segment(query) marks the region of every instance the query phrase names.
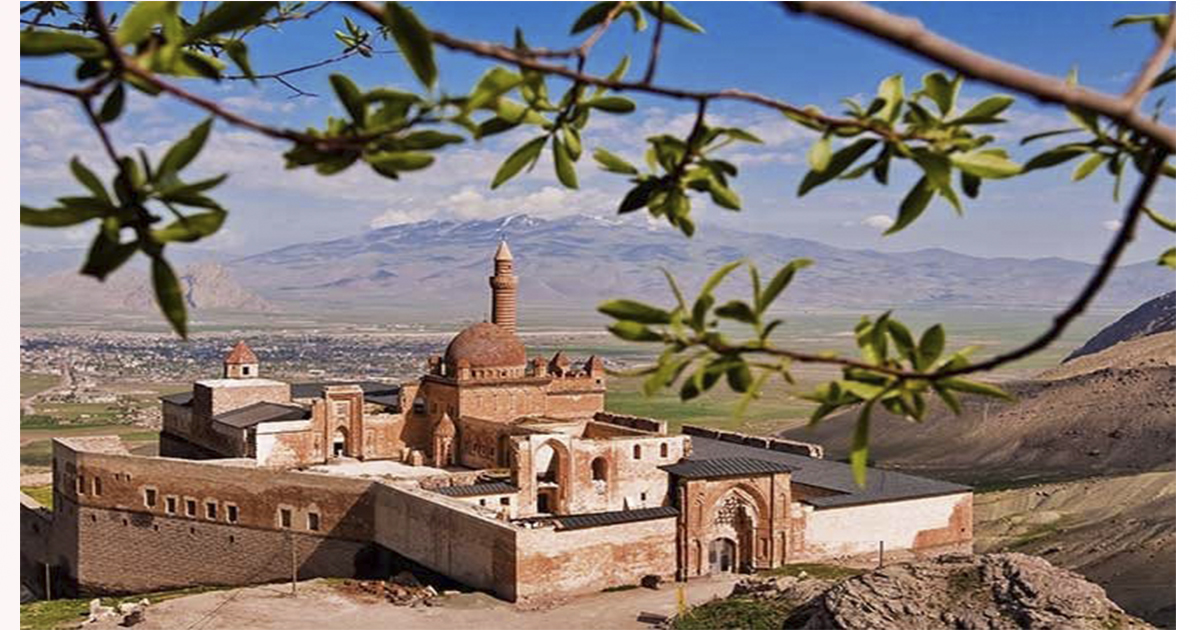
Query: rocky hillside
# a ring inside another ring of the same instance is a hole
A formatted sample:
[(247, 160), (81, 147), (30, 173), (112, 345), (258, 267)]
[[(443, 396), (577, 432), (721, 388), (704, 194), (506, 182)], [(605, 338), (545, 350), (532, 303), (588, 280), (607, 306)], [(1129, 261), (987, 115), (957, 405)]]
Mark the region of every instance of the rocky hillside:
[(1103, 587), (1110, 598), (1131, 613), (1158, 625), (1170, 627), (1175, 622), (1176, 485), (1175, 472), (1154, 472), (1125, 476), (1088, 479), (976, 494), (974, 503), (975, 545), (977, 552), (1018, 551), (1046, 558), (1058, 566), (1077, 571)]
[[(393, 305), (398, 301), (485, 311), (487, 295), (483, 277), (490, 273), (490, 258), (501, 236), (513, 245), (523, 305), (575, 305), (586, 310), (604, 299), (623, 296), (660, 301), (668, 292), (660, 267), (676, 273), (684, 287), (695, 290), (718, 265), (748, 256), (764, 269), (772, 269), (795, 257), (813, 257), (817, 264), (799, 274), (778, 303), (785, 307), (865, 308), (870, 307), (995, 305), (1044, 308), (1061, 304), (1068, 296), (1063, 287), (1081, 286), (1092, 271), (1092, 265), (1061, 259), (979, 258), (936, 248), (904, 253), (845, 249), (791, 236), (743, 232), (708, 224), (692, 240), (642, 219), (619, 220), (578, 216), (551, 220), (518, 215), (498, 219), (462, 222), (428, 221), (376, 229), (353, 237), (294, 245), (229, 262), (240, 280), (269, 299), (345, 305)], [(1174, 274), (1148, 263), (1120, 267), (1099, 300), (1109, 306), (1131, 306), (1173, 288)], [(739, 275), (728, 284), (743, 281)]]
[[(938, 402), (931, 408), (928, 418), (920, 425), (879, 412), (872, 423), (871, 459), (884, 465), (932, 473), (970, 483), (1014, 483), (1023, 479), (1115, 474), (1175, 468), (1175, 403), (1174, 332), (1123, 343), (1097, 354), (1061, 366), (1036, 379), (1002, 384), (1016, 399), (1013, 403), (980, 398), (965, 398), (963, 416), (956, 416)], [(789, 438), (822, 443), (829, 457), (845, 457), (848, 453), (852, 414), (825, 420), (817, 428), (800, 427), (783, 432)]]
[[(821, 630), (898, 630), (977, 629), (1000, 630), (1067, 628), (1078, 630), (1147, 629), (1153, 627), (1124, 611), (1106, 597), (1103, 589), (1079, 575), (1054, 566), (1044, 560), (1020, 554), (1006, 553), (968, 556), (948, 556), (929, 561), (901, 563), (838, 581), (786, 578), (752, 577), (736, 585), (732, 597), (707, 603), (674, 620), (675, 629), (732, 626), (776, 627)], [(722, 610), (736, 611), (735, 616), (717, 617)]]
[(1115, 322), (1106, 327), (1065, 358), (1063, 362), (1067, 363), (1074, 359), (1099, 352), (1116, 344), (1168, 331), (1175, 331), (1175, 290), (1144, 303)]
[[(142, 265), (132, 263), (102, 282), (79, 274), (75, 271), (62, 271), (44, 277), (24, 279), (21, 285), (22, 308), (138, 313), (155, 314), (157, 309), (153, 291), (149, 284), (148, 270)], [(214, 263), (201, 263), (187, 266), (177, 271), (188, 308), (195, 312), (230, 310), (244, 313), (269, 311), (274, 308), (269, 302), (237, 281), (225, 266)]]

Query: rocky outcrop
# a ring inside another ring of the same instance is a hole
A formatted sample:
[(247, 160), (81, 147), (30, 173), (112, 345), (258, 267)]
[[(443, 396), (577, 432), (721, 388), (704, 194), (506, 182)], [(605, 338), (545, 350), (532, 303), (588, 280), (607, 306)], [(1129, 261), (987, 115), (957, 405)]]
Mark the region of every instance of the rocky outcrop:
[(1036, 629), (1148, 629), (1153, 627), (1126, 613), (1106, 597), (1103, 589), (1073, 572), (1061, 569), (1040, 558), (1011, 553), (967, 556), (948, 556), (929, 561), (894, 565), (841, 581), (794, 609), (783, 626), (787, 628), (833, 630), (864, 630), (880, 628), (922, 630), (945, 628), (981, 630)]
[(1096, 353), (1119, 343), (1167, 331), (1174, 331), (1176, 326), (1175, 290), (1144, 303), (1106, 327), (1065, 358), (1063, 362), (1068, 362), (1076, 358)]

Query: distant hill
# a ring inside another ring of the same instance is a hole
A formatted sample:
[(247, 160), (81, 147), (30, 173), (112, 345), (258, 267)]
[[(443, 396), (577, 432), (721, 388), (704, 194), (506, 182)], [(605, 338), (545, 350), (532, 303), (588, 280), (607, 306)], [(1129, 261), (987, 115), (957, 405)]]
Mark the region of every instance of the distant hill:
[[(21, 285), (22, 307), (54, 309), (68, 311), (145, 313), (156, 314), (157, 308), (153, 291), (149, 284), (148, 269), (134, 262), (111, 276), (103, 283), (72, 270), (56, 272), (47, 276), (23, 279)], [(268, 301), (240, 284), (223, 265), (212, 263), (201, 263), (184, 267), (178, 273), (184, 298), (189, 309), (198, 312), (225, 310), (244, 312), (268, 312), (274, 308)]]
[[(660, 267), (675, 273), (685, 287), (694, 291), (718, 265), (747, 256), (767, 272), (796, 257), (812, 257), (816, 265), (803, 271), (779, 301), (783, 307), (852, 308), (907, 306), (967, 306), (1044, 307), (1061, 305), (1071, 294), (1067, 289), (1083, 285), (1094, 266), (1064, 259), (979, 258), (936, 248), (898, 254), (840, 248), (801, 238), (738, 231), (707, 224), (691, 239), (682, 238), (675, 230), (639, 219), (621, 220), (576, 215), (552, 220), (516, 215), (499, 219), (462, 222), (426, 221), (377, 229), (352, 237), (294, 245), (228, 262), (240, 281), (272, 300), (305, 300), (308, 304), (379, 305), (403, 303), (442, 304), (470, 313), (485, 310), (490, 259), (499, 238), (507, 238), (515, 254), (522, 304), (590, 307), (607, 298), (630, 297), (663, 302), (669, 293)], [(1174, 274), (1147, 262), (1120, 267), (1099, 299), (1107, 307), (1127, 307), (1174, 288)], [(746, 282), (738, 274), (728, 284)]]
[(1173, 331), (1176, 325), (1175, 302), (1175, 290), (1144, 303), (1103, 329), (1064, 359), (1064, 363), (1080, 357), (1098, 352), (1119, 343), (1167, 331)]
[[(880, 412), (872, 421), (870, 458), (881, 464), (971, 482), (990, 480), (1012, 482), (1031, 477), (1070, 477), (1174, 469), (1176, 392), (1174, 332), (1167, 332), (1126, 342), (1055, 368), (1031, 380), (1007, 382), (1001, 385), (1017, 398), (1013, 403), (973, 397), (964, 398), (964, 415), (956, 416), (938, 402), (933, 404), (925, 421), (919, 425)], [(847, 456), (854, 411), (826, 420), (813, 429), (802, 427), (783, 432), (789, 438), (822, 443), (829, 457)]]

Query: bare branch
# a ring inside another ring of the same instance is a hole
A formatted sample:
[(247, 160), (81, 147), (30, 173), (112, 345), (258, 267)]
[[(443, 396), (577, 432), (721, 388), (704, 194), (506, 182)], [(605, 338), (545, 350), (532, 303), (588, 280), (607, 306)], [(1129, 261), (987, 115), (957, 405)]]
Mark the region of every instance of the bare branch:
[(1021, 92), (1036, 99), (1097, 112), (1118, 121), (1150, 138), (1173, 153), (1176, 149), (1176, 134), (1174, 129), (1139, 113), (1137, 104), (1125, 99), (1069, 84), (1065, 81), (992, 58), (941, 37), (926, 29), (918, 20), (897, 16), (872, 6), (856, 2), (785, 2), (785, 9), (795, 13), (809, 13), (844, 25), (893, 44), (971, 77)]
[(660, 54), (660, 50), (665, 24), (662, 13), (661, 3), (659, 3), (659, 9), (660, 13), (657, 17), (657, 21), (652, 43), (651, 52), (646, 71), (641, 82), (648, 85), (653, 79), (656, 69), (658, 59)]
[(1168, 29), (1155, 51), (1146, 61), (1138, 77), (1126, 93), (1125, 100), (1134, 108), (1138, 107), (1146, 94), (1152, 87), (1154, 82), (1167, 60), (1175, 50), (1177, 18), (1173, 12)]
[(1108, 280), (1134, 236), (1137, 222), (1158, 179), (1161, 168), (1167, 157), (1166, 151), (1160, 149), (1155, 152), (1136, 193), (1126, 208), (1121, 226), (1113, 238), (1101, 262), (1082, 290), (1066, 308), (1055, 316), (1050, 327), (1037, 337), (1024, 345), (981, 362), (957, 369), (934, 372), (917, 372), (877, 365), (853, 359), (800, 352), (771, 347), (727, 346), (710, 338), (694, 340), (718, 353), (764, 354), (806, 363), (830, 364), (860, 369), (905, 379), (931, 380), (988, 371), (1030, 356), (1044, 349), (1057, 340), (1070, 324), (1084, 312)]

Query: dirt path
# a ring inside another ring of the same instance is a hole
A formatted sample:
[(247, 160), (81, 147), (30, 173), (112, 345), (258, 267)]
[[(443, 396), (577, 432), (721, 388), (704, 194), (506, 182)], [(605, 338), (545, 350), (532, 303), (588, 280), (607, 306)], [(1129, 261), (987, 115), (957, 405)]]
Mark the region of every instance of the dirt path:
[[(563, 628), (615, 629), (647, 629), (650, 625), (636, 620), (639, 614), (646, 611), (671, 616), (676, 610), (677, 593), (673, 584), (659, 590), (639, 589), (583, 596), (561, 606), (547, 610), (524, 611), (480, 592), (442, 597), (440, 606), (411, 608), (393, 605), (381, 600), (356, 597), (319, 579), (301, 583), (296, 598), (290, 595), (291, 585), (280, 584), (201, 594), (162, 602), (149, 608), (138, 630), (210, 630), (232, 628), (243, 630), (295, 630), (299, 628), (441, 630), (452, 628), (472, 628), (492, 630), (557, 630)], [(730, 593), (734, 578), (726, 577), (689, 582), (685, 587), (686, 601), (690, 606)], [(115, 620), (88, 626), (98, 629), (120, 629)]]

